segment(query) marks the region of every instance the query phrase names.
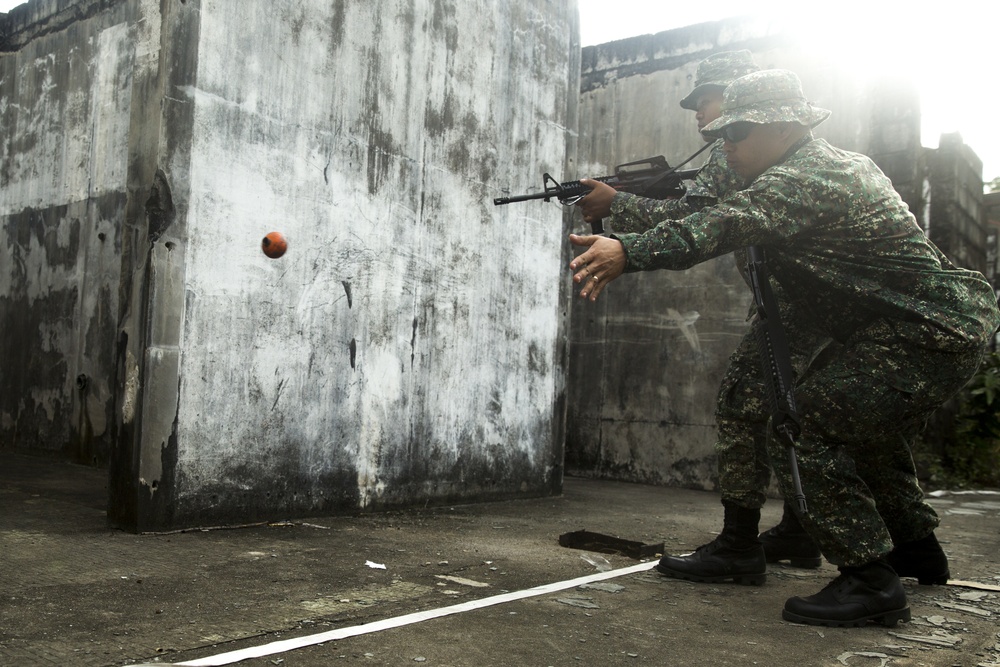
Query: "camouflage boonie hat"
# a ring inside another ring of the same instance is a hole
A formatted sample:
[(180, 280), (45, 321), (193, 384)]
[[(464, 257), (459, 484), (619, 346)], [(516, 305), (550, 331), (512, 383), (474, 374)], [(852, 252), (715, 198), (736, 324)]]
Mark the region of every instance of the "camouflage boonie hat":
[(696, 111), (698, 98), (710, 88), (717, 88), (724, 89), (736, 79), (760, 69), (753, 61), (751, 52), (746, 50), (717, 53), (709, 56), (699, 63), (697, 68), (694, 88), (688, 96), (681, 100), (680, 106), (686, 109)]
[(759, 124), (783, 122), (796, 122), (812, 129), (830, 116), (831, 111), (813, 105), (805, 99), (799, 79), (796, 74), (788, 70), (772, 69), (749, 74), (734, 81), (725, 91), (720, 116), (702, 129), (704, 135), (715, 138), (719, 137), (723, 128), (737, 122), (749, 122)]

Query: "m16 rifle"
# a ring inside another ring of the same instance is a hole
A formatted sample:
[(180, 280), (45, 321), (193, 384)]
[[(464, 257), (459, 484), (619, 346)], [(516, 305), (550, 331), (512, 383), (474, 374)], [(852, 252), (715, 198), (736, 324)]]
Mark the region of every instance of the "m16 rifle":
[[(686, 189), (681, 181), (694, 178), (700, 169), (678, 171), (676, 167), (670, 167), (662, 155), (615, 166), (614, 175), (600, 177), (592, 179), (606, 184), (617, 190), (653, 199), (679, 198), (684, 195)], [(498, 206), (525, 201), (540, 199), (547, 202), (554, 198), (564, 205), (573, 205), (591, 191), (590, 187), (581, 184), (579, 180), (559, 183), (548, 173), (543, 173), (543, 191), (530, 194), (494, 198), (494, 204)], [(591, 223), (593, 234), (600, 234), (604, 232), (602, 219)]]
[(773, 430), (787, 440), (786, 444), (795, 502), (800, 513), (807, 512), (806, 500), (801, 484), (795, 447), (801, 429), (793, 391), (793, 374), (790, 352), (784, 330), (780, 320), (777, 302), (771, 289), (763, 250), (757, 246), (750, 246), (747, 250), (748, 256), (747, 269), (756, 311), (760, 324), (757, 334), (764, 381), (771, 407), (771, 425)]

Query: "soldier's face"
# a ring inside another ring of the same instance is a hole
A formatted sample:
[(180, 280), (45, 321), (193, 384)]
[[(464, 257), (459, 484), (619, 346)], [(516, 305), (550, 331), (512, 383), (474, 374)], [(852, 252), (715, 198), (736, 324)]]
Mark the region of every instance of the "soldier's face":
[[(723, 89), (709, 91), (700, 95), (696, 102), (696, 118), (698, 125), (699, 132), (709, 123), (718, 118), (721, 114), (721, 106), (723, 99)], [(706, 141), (713, 141), (713, 140), (706, 137)]]
[(775, 123), (766, 125), (746, 123), (735, 123), (726, 127), (723, 136), (724, 142), (723, 147), (728, 165), (749, 183), (754, 179), (781, 159), (789, 146), (782, 132), (782, 124)]

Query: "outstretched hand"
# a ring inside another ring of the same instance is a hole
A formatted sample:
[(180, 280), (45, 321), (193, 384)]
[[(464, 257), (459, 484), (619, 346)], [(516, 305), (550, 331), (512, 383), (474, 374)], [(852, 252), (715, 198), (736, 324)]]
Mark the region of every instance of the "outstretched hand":
[(569, 238), (573, 245), (589, 248), (570, 263), (570, 269), (575, 272), (573, 279), (576, 283), (582, 285), (580, 296), (595, 301), (607, 284), (621, 275), (626, 267), (627, 259), (623, 246), (619, 241), (602, 236), (589, 235), (581, 236), (571, 234)]

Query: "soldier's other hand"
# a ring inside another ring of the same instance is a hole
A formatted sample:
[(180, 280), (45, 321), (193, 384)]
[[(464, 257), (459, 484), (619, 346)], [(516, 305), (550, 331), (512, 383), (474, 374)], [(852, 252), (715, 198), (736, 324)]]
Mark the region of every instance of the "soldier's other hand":
[(572, 233), (569, 238), (573, 245), (584, 247), (588, 249), (573, 260), (569, 266), (574, 273), (573, 281), (582, 286), (580, 296), (595, 301), (607, 284), (621, 275), (626, 267), (627, 259), (623, 246), (618, 240), (598, 235), (579, 236)]
[(591, 192), (577, 202), (576, 206), (580, 207), (585, 222), (593, 223), (608, 217), (611, 213), (611, 203), (617, 191), (605, 183), (591, 179), (585, 178), (579, 180), (582, 185), (592, 188)]

